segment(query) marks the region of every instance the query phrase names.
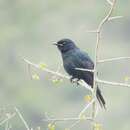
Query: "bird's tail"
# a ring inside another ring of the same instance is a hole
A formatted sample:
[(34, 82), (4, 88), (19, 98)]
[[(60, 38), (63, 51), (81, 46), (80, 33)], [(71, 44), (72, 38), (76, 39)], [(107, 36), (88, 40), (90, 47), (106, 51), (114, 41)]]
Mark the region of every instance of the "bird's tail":
[(97, 86), (97, 89), (96, 96), (98, 100), (101, 107), (105, 109), (106, 109), (106, 104), (105, 100), (102, 95), (100, 90)]

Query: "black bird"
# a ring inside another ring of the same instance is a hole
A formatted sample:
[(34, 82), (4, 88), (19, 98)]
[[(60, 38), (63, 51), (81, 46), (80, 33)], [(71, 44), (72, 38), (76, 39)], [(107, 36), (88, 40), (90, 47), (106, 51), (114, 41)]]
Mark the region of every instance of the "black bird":
[[(57, 46), (61, 53), (63, 61), (64, 68), (68, 74), (72, 77), (71, 80), (72, 82), (74, 78), (75, 79), (79, 79), (78, 80), (82, 79), (83, 80), (89, 85), (93, 88), (93, 81), (94, 77), (93, 72), (89, 72), (85, 71), (77, 70), (74, 68), (79, 68), (90, 69), (90, 70), (94, 69), (94, 64), (93, 62), (87, 53), (79, 49), (72, 40), (68, 39), (63, 39), (54, 44)], [(97, 86), (97, 89), (96, 96), (101, 106), (105, 108), (105, 104), (106, 104), (104, 99), (99, 88)]]

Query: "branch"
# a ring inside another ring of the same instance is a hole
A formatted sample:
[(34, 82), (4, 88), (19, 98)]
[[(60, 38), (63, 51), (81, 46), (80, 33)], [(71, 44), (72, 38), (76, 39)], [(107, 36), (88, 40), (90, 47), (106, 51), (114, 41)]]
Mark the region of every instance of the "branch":
[[(68, 76), (66, 76), (62, 74), (51, 70), (46, 68), (44, 68), (44, 71), (50, 73), (54, 75), (56, 75), (62, 78), (70, 79), (70, 77)], [(26, 63), (36, 68), (41, 70), (40, 66), (31, 62), (28, 60), (24, 58), (22, 58)]]
[(97, 33), (97, 30), (88, 30), (85, 32), (90, 33)]
[[(98, 84), (99, 83), (110, 85), (122, 87), (124, 86), (125, 87), (129, 87), (130, 85), (129, 84), (119, 83), (114, 82), (106, 81), (96, 78), (95, 80)], [(72, 77), (68, 76), (62, 74), (58, 72), (56, 72), (47, 68), (46, 68), (42, 71), (48, 72), (49, 73), (60, 77), (63, 78), (70, 80), (71, 78)], [(120, 58), (115, 58), (103, 60), (100, 60), (99, 63), (102, 63), (115, 60), (128, 59), (130, 59), (130, 57), (118, 57)], [(81, 86), (85, 86), (84, 87), (92, 92), (93, 92), (93, 89), (89, 86), (82, 80), (78, 82)], [(42, 69), (38, 66), (40, 65), (35, 64), (30, 61), (26, 59), (24, 59), (25, 62), (30, 65), (36, 68), (41, 70)], [(87, 69), (80, 69), (78, 70), (84, 71)], [(94, 70), (89, 70), (92, 71)], [(76, 69), (78, 69), (77, 67)]]
[[(70, 80), (72, 78), (69, 76), (67, 76), (60, 73), (56, 71), (51, 70), (47, 68), (46, 68), (42, 69), (42, 70), (49, 73), (60, 77), (63, 78)], [(78, 84), (84, 87), (88, 90), (92, 92), (93, 92), (93, 89), (87, 84), (85, 84), (87, 83), (82, 80), (81, 80), (77, 82), (80, 83)], [(28, 60), (24, 58), (22, 59), (28, 64), (36, 68), (41, 70), (40, 66), (31, 62)], [(91, 71), (92, 71), (92, 70), (91, 69)]]
[(15, 108), (14, 108), (16, 112), (19, 116), (24, 125), (27, 130), (31, 130), (30, 129), (27, 123), (20, 112), (16, 106)]
[(4, 120), (1, 122), (0, 123), (0, 127), (2, 125), (11, 119), (17, 114), (15, 113), (13, 113), (13, 114), (9, 116)]
[[(97, 39), (95, 51), (95, 69), (97, 64), (98, 59), (98, 55), (99, 47), (100, 40), (101, 30), (104, 24), (108, 21), (111, 16), (113, 12), (113, 10), (115, 6), (116, 0), (113, 0), (113, 4), (112, 2), (111, 7), (108, 13), (105, 17), (100, 23), (97, 29)], [(106, 1), (109, 3), (111, 2), (108, 0)], [(108, 1), (109, 1), (109, 2), (108, 2)]]
[(130, 88), (130, 84), (126, 84), (122, 83), (112, 82), (98, 79), (95, 81), (98, 83), (109, 85), (116, 86), (120, 87), (118, 86), (122, 87), (125, 87)]
[(114, 16), (109, 18), (108, 17), (108, 21), (119, 19), (124, 17), (122, 16)]
[(107, 59), (101, 60), (99, 60), (98, 63), (110, 62), (123, 60), (130, 60), (130, 57), (116, 57), (114, 58)]
[(69, 127), (65, 129), (69, 130), (73, 128), (73, 127), (80, 123), (80, 120), (79, 120), (75, 122)]
[(98, 27), (97, 32), (100, 33), (103, 26), (109, 19), (111, 16), (113, 12), (114, 6), (115, 8), (116, 0), (113, 0), (113, 2), (110, 9), (108, 13), (105, 17), (100, 23)]
[[(102, 29), (104, 24), (108, 21), (111, 16), (113, 12), (113, 10), (115, 6), (116, 0), (113, 0), (113, 2), (112, 4), (110, 0), (107, 0), (107, 1), (110, 5), (111, 6), (109, 12), (108, 13), (100, 23), (97, 29), (97, 35), (96, 42), (95, 53), (94, 68), (95, 72), (94, 73), (94, 82), (93, 91), (94, 89), (93, 94), (93, 99), (95, 97), (97, 88), (97, 82), (96, 82), (98, 70), (97, 71), (98, 65), (98, 59), (99, 55), (98, 57), (99, 53), (99, 46), (100, 42), (101, 32)], [(92, 116), (94, 120), (96, 113), (96, 102), (94, 102), (92, 106)]]
[[(79, 118), (75, 117), (77, 118), (60, 118), (54, 119), (56, 118), (52, 119), (43, 119), (43, 121), (48, 122), (53, 121), (53, 122), (66, 121), (75, 121), (82, 120), (81, 118), (77, 117)], [(90, 117), (87, 117), (83, 119), (83, 120), (87, 120), (91, 121), (94, 120)]]
[(86, 113), (85, 112), (92, 104), (95, 100), (94, 98), (90, 103), (86, 105), (82, 111), (80, 112), (79, 117), (80, 117), (84, 114), (82, 113)]
[(114, 4), (109, 0), (106, 1), (112, 6)]

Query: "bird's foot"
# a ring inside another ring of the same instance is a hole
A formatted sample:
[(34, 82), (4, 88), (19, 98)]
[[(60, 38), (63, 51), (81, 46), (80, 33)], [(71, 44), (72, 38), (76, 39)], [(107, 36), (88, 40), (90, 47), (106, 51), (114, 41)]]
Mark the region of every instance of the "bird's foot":
[(79, 84), (79, 81), (80, 79), (72, 77), (72, 78), (70, 79), (71, 83), (75, 83), (78, 87)]
[(73, 77), (71, 77), (70, 80), (71, 83), (73, 83), (75, 78)]

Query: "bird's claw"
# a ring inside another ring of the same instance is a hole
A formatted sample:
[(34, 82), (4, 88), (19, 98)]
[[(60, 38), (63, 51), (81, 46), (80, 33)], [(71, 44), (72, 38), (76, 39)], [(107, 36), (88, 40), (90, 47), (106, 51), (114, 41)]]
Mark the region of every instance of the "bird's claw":
[(71, 84), (72, 83), (74, 82), (74, 78), (72, 76), (70, 79)]
[(79, 83), (79, 80), (81, 80), (73, 77), (70, 79), (71, 83), (76, 83), (78, 87)]

